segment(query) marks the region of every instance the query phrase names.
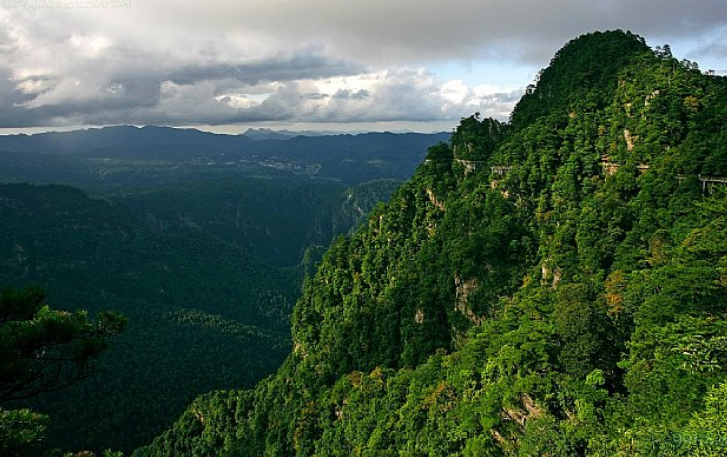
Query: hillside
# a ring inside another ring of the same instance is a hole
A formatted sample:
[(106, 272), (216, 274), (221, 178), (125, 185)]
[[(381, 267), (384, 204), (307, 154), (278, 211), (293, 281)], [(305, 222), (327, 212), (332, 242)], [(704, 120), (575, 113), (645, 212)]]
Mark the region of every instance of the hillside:
[(288, 320), (292, 303), (299, 294), (299, 271), (278, 269), (260, 263), (233, 246), (195, 230), (175, 237), (152, 232), (126, 208), (110, 201), (89, 199), (82, 191), (67, 187), (0, 183), (0, 288), (37, 284), (48, 289), (50, 303), (60, 309), (88, 309), (91, 313), (114, 308), (128, 317), (128, 327), (103, 358), (98, 375), (62, 393), (43, 396), (34, 404), (39, 412), (51, 413), (50, 443), (70, 447), (131, 449), (149, 439), (174, 419), (195, 396), (213, 389), (250, 386), (277, 368), (290, 348)]
[(220, 135), (195, 130), (150, 127), (112, 127), (57, 133), (0, 136), (0, 183), (61, 184), (80, 188), (95, 197), (107, 198), (126, 205), (153, 230), (169, 234), (179, 234), (189, 230), (201, 230), (239, 247), (259, 261), (279, 266), (297, 266), (310, 246), (327, 246), (333, 237), (358, 225), (375, 203), (386, 200), (400, 181), (409, 178), (426, 153), (429, 144), (447, 138), (447, 134), (400, 134), (380, 133), (307, 137), (285, 135), (277, 140), (263, 137), (254, 141), (244, 135)]
[(255, 141), (244, 135), (222, 135), (187, 129), (148, 126), (140, 128), (127, 126), (64, 132), (55, 132), (32, 135), (14, 135), (0, 136), (0, 180), (7, 182), (28, 182), (38, 184), (67, 184), (100, 193), (133, 189), (151, 190), (196, 180), (235, 177), (298, 178), (336, 181), (348, 186), (384, 179), (407, 180), (423, 158), (429, 145), (447, 138), (448, 134), (415, 134), (372, 133), (355, 135), (297, 136)]
[(170, 234), (179, 234), (194, 230), (201, 230), (240, 248), (259, 261), (276, 266), (291, 267), (299, 265), (306, 249), (312, 246), (327, 246), (333, 237), (357, 227), (377, 202), (386, 201), (400, 182), (392, 180), (383, 180), (347, 187), (337, 182), (313, 180), (277, 179), (246, 179), (229, 175), (170, 186), (160, 190), (144, 192), (117, 193), (108, 197), (128, 207), (153, 230)]
[(250, 390), (217, 391), (196, 399), (171, 429), (134, 456), (500, 456), (723, 455), (727, 426), (723, 412), (727, 390), (727, 192), (710, 177), (727, 177), (727, 83), (725, 78), (703, 75), (692, 62), (676, 60), (666, 49), (650, 50), (639, 36), (617, 31), (585, 35), (566, 44), (516, 107), (509, 123), (475, 117), (464, 119), (449, 143), (433, 146), (413, 177), (353, 235), (334, 242), (293, 310), (293, 350), (277, 373)]
[[(94, 199), (87, 198), (81, 190), (58, 186), (0, 185), (0, 211), (0, 288), (37, 284), (49, 289), (51, 304), (61, 309), (120, 310), (131, 319), (128, 329), (101, 362), (100, 374), (66, 392), (42, 397), (32, 406), (53, 416), (47, 445), (98, 450), (108, 446), (128, 452), (167, 428), (196, 395), (214, 389), (250, 386), (279, 366), (290, 347), (289, 321), (292, 304), (300, 294), (303, 275), (312, 273), (330, 239), (359, 225), (376, 202), (387, 200), (400, 181), (386, 179), (347, 186), (341, 179), (310, 176), (305, 165), (297, 169), (291, 160), (276, 157), (212, 163), (210, 153), (235, 155), (250, 139), (177, 129), (120, 127), (66, 133), (0, 137), (1, 146), (17, 152), (0, 152), (0, 182), (58, 183), (83, 187)], [(361, 148), (368, 140), (347, 135), (336, 143), (348, 149), (326, 153), (373, 159), (379, 151), (398, 151), (411, 145), (410, 140), (384, 136), (392, 144)], [(392, 163), (404, 160), (404, 166), (394, 165), (394, 174), (410, 174), (426, 147), (409, 148), (401, 157), (392, 156)], [(265, 149), (275, 155), (276, 146), (268, 144)], [(415, 142), (430, 136), (413, 136)]]

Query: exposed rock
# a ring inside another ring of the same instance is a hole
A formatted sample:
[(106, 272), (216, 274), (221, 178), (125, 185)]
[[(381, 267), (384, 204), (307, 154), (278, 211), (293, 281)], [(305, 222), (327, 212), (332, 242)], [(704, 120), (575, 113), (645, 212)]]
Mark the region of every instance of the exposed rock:
[(528, 413), (529, 417), (535, 419), (540, 417), (543, 415), (543, 411), (526, 392), (521, 397), (522, 402), (526, 409)]
[(553, 272), (553, 277), (552, 288), (556, 288), (561, 279), (562, 275), (562, 270), (558, 267), (556, 267)]
[(423, 310), (419, 309), (417, 309), (414, 319), (417, 324), (423, 324), (424, 320), (424, 314)]
[(633, 150), (634, 146), (634, 142), (635, 142), (637, 138), (631, 135), (631, 133), (628, 129), (624, 129), (624, 137), (627, 144), (627, 149), (629, 152)]
[(645, 105), (643, 106), (649, 106), (651, 100), (657, 97), (660, 93), (660, 91), (659, 90), (655, 90), (652, 94), (646, 96), (645, 101)]
[(427, 194), (429, 199), (434, 205), (434, 206), (442, 211), (445, 211), (445, 207), (444, 203), (440, 202), (437, 198), (436, 196), (431, 189), (427, 189)]
[(475, 314), (468, 305), (468, 297), (478, 286), (477, 279), (463, 280), (458, 273), (455, 273), (454, 281), (455, 283), (455, 309), (476, 325), (480, 325), (483, 319)]
[(302, 344), (298, 342), (294, 342), (293, 353), (298, 353), (302, 356), (301, 357), (305, 359), (308, 355), (304, 348)]
[(557, 266), (551, 269), (552, 260), (549, 258), (542, 261), (541, 266), (541, 270), (542, 280), (546, 281), (552, 277), (552, 282), (551, 287), (556, 288), (562, 277), (562, 270)]
[(523, 393), (520, 399), (524, 410), (518, 407), (508, 408), (504, 408), (501, 413), (501, 417), (503, 420), (516, 422), (519, 426), (524, 428), (528, 420), (540, 418), (543, 414), (543, 411), (527, 393)]

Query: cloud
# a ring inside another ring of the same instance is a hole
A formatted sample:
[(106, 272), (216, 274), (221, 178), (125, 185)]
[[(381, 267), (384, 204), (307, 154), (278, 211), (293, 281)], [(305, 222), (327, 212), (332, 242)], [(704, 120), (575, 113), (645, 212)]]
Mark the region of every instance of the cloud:
[(551, 0), (545, 3), (528, 0), (454, 0), (446, 5), (440, 0), (370, 0), (366, 2), (331, 0), (268, 0), (264, 2), (231, 2), (220, 0), (186, 4), (183, 9), (176, 0), (158, 0), (148, 7), (148, 13), (163, 18), (168, 27), (182, 26), (210, 30), (238, 32), (244, 31), (277, 47), (292, 43), (323, 43), (337, 55), (354, 55), (368, 62), (428, 61), (456, 56), (465, 59), (473, 59), (485, 56), (522, 59), (532, 64), (547, 62), (554, 51), (568, 40), (580, 34), (599, 29), (625, 28), (647, 36), (679, 38), (697, 36), (724, 25), (727, 15), (723, 0), (700, 0), (693, 2), (678, 0)]
[[(371, 0), (367, 2), (332, 0), (270, 0), (258, 2), (167, 0), (131, 1), (128, 8), (114, 8), (111, 2), (88, 2), (105, 8), (49, 8), (64, 1), (0, 0), (0, 127), (118, 124), (211, 125), (260, 122), (388, 122), (457, 120), (478, 110), (484, 116), (506, 118), (528, 81), (520, 73), (506, 88), (488, 85), (499, 69), (520, 66), (533, 74), (548, 63), (554, 52), (570, 39), (596, 29), (629, 29), (658, 44), (671, 41), (683, 44), (686, 53), (677, 57), (718, 59), (711, 67), (727, 61), (727, 13), (722, 0), (679, 1), (675, 0), (552, 0), (546, 3), (529, 0), (455, 0), (445, 5), (439, 0)], [(453, 63), (461, 68), (473, 64), (490, 72), (468, 77), (436, 73), (436, 68)], [(81, 5), (78, 1), (68, 0), (68, 5)]]
[[(223, 94), (217, 93), (215, 81), (205, 81), (182, 85), (168, 82), (163, 85), (160, 101), (153, 108), (136, 111), (135, 116), (144, 123), (159, 123), (164, 120), (177, 124), (194, 125), (203, 117), (207, 123), (214, 125), (275, 121), (288, 122), (300, 121), (324, 123), (360, 122), (365, 123), (406, 121), (427, 122), (445, 119), (457, 120), (476, 111), (486, 112), (505, 117), (519, 94), (480, 94), (470, 89), (460, 100), (452, 101), (432, 76), (424, 70), (401, 70), (394, 72), (384, 72), (342, 77), (332, 80), (302, 80), (267, 85), (271, 93), (255, 95), (231, 91)], [(499, 110), (495, 108), (499, 103), (507, 105)]]

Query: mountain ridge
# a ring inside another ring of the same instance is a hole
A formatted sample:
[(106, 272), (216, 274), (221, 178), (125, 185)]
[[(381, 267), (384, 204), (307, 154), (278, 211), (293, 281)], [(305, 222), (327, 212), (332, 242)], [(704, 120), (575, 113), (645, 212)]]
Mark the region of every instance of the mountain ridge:
[[(159, 171), (174, 171), (185, 180), (195, 176), (225, 173), (241, 175), (271, 175), (310, 179), (335, 180), (351, 185), (379, 179), (404, 179), (410, 176), (431, 143), (446, 139), (447, 134), (418, 134), (366, 133), (355, 135), (301, 136), (255, 141), (243, 135), (223, 135), (189, 129), (178, 129), (167, 127), (131, 127), (127, 126), (32, 135), (0, 136), (0, 179), (17, 181), (18, 177), (36, 183), (50, 183), (56, 168), (63, 184), (91, 186), (99, 189), (118, 187), (133, 177), (143, 187), (160, 187)], [(48, 164), (42, 167), (44, 157)]]
[[(640, 37), (625, 31), (588, 33), (568, 43), (517, 106), (508, 125), (475, 116), (463, 120), (450, 141), (433, 146), (412, 179), (399, 188), (386, 206), (376, 207), (363, 228), (333, 244), (293, 311), (294, 349), (277, 373), (250, 391), (217, 392), (196, 400), (172, 428), (133, 455), (140, 457), (199, 455), (307, 456), (370, 455), (382, 456), (619, 455), (696, 455), (698, 444), (675, 440), (709, 431), (721, 438), (727, 425), (717, 411), (727, 388), (727, 352), (721, 344), (727, 337), (726, 227), (726, 193), (704, 194), (695, 176), (702, 172), (727, 175), (727, 111), (726, 78), (702, 75), (693, 64), (648, 48)], [(606, 157), (619, 165), (615, 170), (602, 166)], [(603, 56), (625, 56), (604, 62)]]

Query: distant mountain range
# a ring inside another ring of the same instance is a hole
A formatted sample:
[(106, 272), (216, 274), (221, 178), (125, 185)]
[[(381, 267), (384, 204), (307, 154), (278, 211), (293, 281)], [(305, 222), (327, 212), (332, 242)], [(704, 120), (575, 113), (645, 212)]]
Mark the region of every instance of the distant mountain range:
[(197, 130), (149, 126), (145, 127), (120, 126), (65, 132), (53, 132), (31, 135), (0, 136), (0, 181), (11, 182), (56, 183), (91, 186), (112, 187), (120, 169), (128, 170), (131, 161), (138, 176), (140, 165), (164, 166), (166, 174), (172, 167), (183, 168), (186, 175), (222, 171), (233, 171), (259, 174), (280, 172), (339, 181), (351, 185), (378, 179), (407, 179), (423, 159), (429, 146), (441, 141), (448, 141), (450, 135), (446, 133), (425, 134), (413, 133), (374, 133), (313, 136), (313, 132), (294, 133), (285, 131), (277, 132), (262, 129), (250, 131), (243, 135), (222, 135)]
[(168, 127), (148, 126), (143, 127), (127, 126), (114, 126), (112, 127), (95, 128), (65, 132), (51, 132), (28, 135), (24, 134), (0, 136), (0, 150), (20, 152), (27, 152), (64, 155), (73, 154), (82, 154), (86, 155), (93, 151), (104, 150), (122, 147), (127, 148), (180, 145), (198, 145), (216, 149), (234, 149), (251, 140), (243, 135), (229, 135), (215, 134), (192, 129), (181, 129)]
[(323, 136), (331, 136), (340, 135), (342, 132), (328, 131), (314, 131), (310, 130), (300, 131), (291, 131), (286, 129), (280, 130), (276, 130), (265, 128), (250, 128), (244, 132), (243, 135), (254, 140), (259, 141), (274, 139), (287, 139), (298, 136), (316, 137)]
[[(285, 129), (281, 130), (277, 130), (265, 128), (248, 128), (242, 135), (257, 141), (261, 141), (273, 139), (288, 139), (299, 136), (312, 137), (350, 135), (360, 135), (372, 132), (354, 131), (345, 132), (329, 130), (313, 130), (293, 131)], [(414, 133), (409, 131), (396, 131), (387, 133), (401, 134)], [(438, 134), (441, 132), (436, 132), (433, 134)]]

